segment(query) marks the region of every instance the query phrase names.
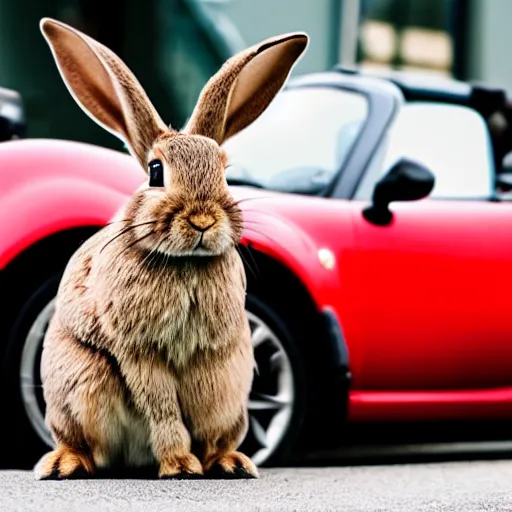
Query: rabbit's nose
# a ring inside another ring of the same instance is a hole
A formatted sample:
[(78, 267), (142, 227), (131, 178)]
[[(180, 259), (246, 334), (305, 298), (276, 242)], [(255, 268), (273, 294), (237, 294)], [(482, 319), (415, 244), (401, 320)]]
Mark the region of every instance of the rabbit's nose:
[(216, 222), (213, 216), (205, 214), (192, 214), (187, 219), (188, 223), (196, 230), (200, 232), (204, 232), (211, 228)]

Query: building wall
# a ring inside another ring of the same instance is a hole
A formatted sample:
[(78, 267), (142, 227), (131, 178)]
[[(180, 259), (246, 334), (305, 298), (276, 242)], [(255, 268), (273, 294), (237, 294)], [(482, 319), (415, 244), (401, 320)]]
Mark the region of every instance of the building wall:
[(506, 88), (512, 95), (512, 0), (471, 0), (471, 12), (469, 28), (468, 69), (469, 78)]
[[(84, 115), (67, 92), (57, 71), (49, 50), (40, 33), (38, 24), (41, 17), (50, 16), (66, 20), (82, 3), (75, 0), (0, 0), (0, 86), (11, 87), (22, 92), (28, 119), (29, 136), (67, 138), (118, 147), (118, 142)], [(356, 20), (346, 15), (343, 19), (342, 10), (347, 14), (347, 5), (363, 5), (363, 0), (208, 0), (211, 7), (228, 16), (241, 38), (237, 44), (244, 47), (276, 34), (293, 31), (306, 31), (311, 37), (309, 49), (294, 70), (294, 75), (326, 70), (342, 60), (340, 37), (345, 36), (344, 49), (356, 35)], [(466, 50), (468, 74), (467, 78), (507, 88), (512, 96), (512, 0), (467, 0), (470, 6), (468, 45)], [(152, 90), (152, 77), (156, 75), (155, 63), (147, 60), (145, 50), (138, 50), (143, 41), (147, 41), (148, 21), (140, 18), (140, 0), (117, 0), (123, 7), (123, 17), (136, 20), (131, 25), (124, 21), (123, 27), (131, 36), (124, 39), (130, 44), (123, 49), (123, 54), (155, 98), (159, 99), (159, 89)], [(179, 74), (178, 65), (159, 49), (159, 66), (165, 71), (170, 69)], [(148, 31), (163, 40), (164, 36), (170, 40), (164, 44), (174, 48), (175, 42), (171, 35), (176, 32), (165, 27), (159, 31)], [(175, 0), (145, 0), (145, 5), (167, 5), (170, 14)], [(162, 93), (159, 105), (165, 113), (165, 119), (170, 119), (167, 96)], [(175, 81), (162, 72), (161, 88), (171, 87)], [(343, 26), (344, 20), (350, 24)]]
[(295, 68), (294, 73), (299, 74), (326, 70), (338, 62), (338, 43), (340, 20), (340, 11), (342, 0), (233, 0), (221, 3), (216, 7), (227, 15), (237, 28), (247, 45), (255, 44), (261, 40), (282, 33), (296, 31), (304, 31), (308, 33), (311, 39), (309, 48), (304, 56)]

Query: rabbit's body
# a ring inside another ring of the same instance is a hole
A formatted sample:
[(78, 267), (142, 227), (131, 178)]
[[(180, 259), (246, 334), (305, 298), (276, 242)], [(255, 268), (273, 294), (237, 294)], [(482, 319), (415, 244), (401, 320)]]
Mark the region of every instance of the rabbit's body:
[(305, 34), (290, 34), (261, 43), (229, 59), (204, 88), (187, 126), (179, 133), (165, 125), (130, 70), (114, 53), (88, 36), (60, 22), (44, 19), (40, 24), (65, 83), (81, 107), (99, 124), (122, 139), (138, 162), (147, 170), (149, 178), (128, 200), (116, 220), (85, 242), (69, 261), (58, 290), (55, 313), (45, 336), (42, 360), (42, 380), (46, 406), (46, 421), (57, 447), (41, 459), (35, 469), (36, 479), (67, 478), (80, 474), (93, 475), (99, 468), (140, 466), (155, 463), (161, 478), (189, 478), (207, 474), (224, 477), (257, 477), (257, 469), (249, 458), (236, 450), (247, 431), (247, 405), (254, 367), (250, 328), (245, 311), (246, 277), (237, 249), (243, 231), (242, 212), (230, 194), (225, 175), (227, 156), (219, 146), (257, 118), (280, 90), (293, 65), (308, 44)]
[[(149, 258), (145, 252), (121, 259), (115, 256), (127, 246), (117, 238), (101, 254), (101, 250), (121, 229), (113, 224), (87, 240), (71, 259), (62, 279), (54, 316), (46, 335), (42, 364), (42, 376), (48, 410), (47, 421), (53, 431), (71, 434), (70, 445), (82, 438), (90, 448), (95, 467), (150, 465), (156, 462), (149, 434), (152, 415), (144, 412), (156, 405), (134, 397), (146, 368), (153, 374), (157, 368), (160, 375), (150, 375), (162, 413), (174, 413), (186, 424), (192, 440), (197, 445), (214, 444), (220, 441), (240, 443), (246, 429), (246, 414), (243, 405), (250, 389), (254, 362), (250, 340), (250, 330), (244, 310), (245, 282), (243, 263), (235, 249), (215, 258), (184, 258), (170, 262), (165, 257)], [(70, 388), (63, 394), (62, 382)]]

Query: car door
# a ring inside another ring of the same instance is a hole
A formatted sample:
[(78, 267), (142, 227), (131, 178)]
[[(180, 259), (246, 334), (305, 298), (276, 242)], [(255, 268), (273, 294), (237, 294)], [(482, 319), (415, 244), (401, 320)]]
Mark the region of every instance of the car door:
[[(375, 390), (440, 390), (481, 389), (512, 385), (512, 328), (510, 324), (510, 295), (512, 288), (512, 205), (489, 201), (493, 184), (492, 160), (485, 124), (476, 112), (459, 106), (416, 105), (392, 128), (381, 155), (362, 181), (353, 201), (353, 217), (359, 281), (363, 292), (359, 300), (361, 315), (367, 320), (361, 324), (360, 341), (364, 345), (359, 388)], [(391, 203), (393, 217), (389, 225), (379, 226), (370, 222), (362, 215), (377, 179), (401, 156), (412, 157), (429, 167), (437, 181), (430, 198), (413, 202)]]

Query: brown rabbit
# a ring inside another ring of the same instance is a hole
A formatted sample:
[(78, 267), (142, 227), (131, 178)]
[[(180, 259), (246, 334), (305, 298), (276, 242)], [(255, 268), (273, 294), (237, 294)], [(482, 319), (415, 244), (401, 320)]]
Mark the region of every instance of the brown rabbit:
[(66, 85), (77, 102), (93, 120), (123, 140), (150, 178), (129, 199), (117, 220), (86, 241), (70, 259), (59, 287), (55, 312), (45, 337), (42, 361), (42, 380), (47, 408), (46, 421), (57, 447), (42, 457), (34, 469), (37, 480), (93, 475), (102, 468), (134, 468), (156, 464), (161, 478), (181, 478), (208, 475), (220, 477), (257, 477), (258, 473), (250, 458), (236, 450), (247, 431), (247, 404), (254, 368), (249, 325), (245, 312), (246, 274), (237, 250), (243, 227), (242, 213), (230, 195), (225, 176), (226, 157), (219, 145), (257, 119), (284, 84), (291, 70), (309, 43), (304, 33), (286, 34), (260, 43), (229, 59), (204, 87), (188, 124), (180, 133), (165, 126), (136, 78), (114, 53), (86, 35), (62, 23), (44, 17), (40, 25)]

